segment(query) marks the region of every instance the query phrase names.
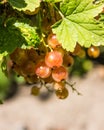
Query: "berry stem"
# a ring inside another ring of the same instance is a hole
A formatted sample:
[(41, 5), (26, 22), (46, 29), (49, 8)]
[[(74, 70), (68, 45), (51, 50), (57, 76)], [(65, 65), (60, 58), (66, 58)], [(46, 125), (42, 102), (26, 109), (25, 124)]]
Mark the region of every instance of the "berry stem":
[(58, 12), (62, 18), (63, 20), (64, 16), (60, 10), (59, 10), (55, 4), (53, 4), (54, 7)]
[[(48, 46), (44, 40), (44, 34), (42, 34), (42, 36), (41, 41), (46, 48), (49, 48), (51, 52), (52, 51), (53, 51), (51, 47), (49, 45)], [(48, 49), (47, 50), (48, 53)]]
[(77, 83), (75, 82), (72, 84), (68, 83), (70, 82), (65, 81), (66, 84), (72, 88), (73, 92), (75, 91), (78, 95), (83, 95), (73, 86)]
[(41, 79), (41, 85), (45, 87), (49, 92), (53, 92), (53, 90), (52, 90), (47, 86), (46, 85), (44, 81), (44, 80)]
[(45, 86), (47, 90), (52, 93), (54, 91), (52, 90), (47, 86), (46, 85), (45, 83), (44, 88)]

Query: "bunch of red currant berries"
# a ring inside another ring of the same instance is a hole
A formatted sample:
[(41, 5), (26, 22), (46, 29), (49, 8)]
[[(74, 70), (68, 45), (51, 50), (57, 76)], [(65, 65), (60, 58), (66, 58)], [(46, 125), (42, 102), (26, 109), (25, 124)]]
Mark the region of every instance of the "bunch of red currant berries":
[[(59, 99), (64, 99), (68, 97), (69, 93), (67, 87), (66, 89), (66, 85), (67, 83), (70, 87), (71, 85), (72, 90), (76, 91), (79, 95), (80, 93), (73, 87), (73, 83), (72, 85), (70, 84), (66, 81), (68, 77), (68, 68), (74, 64), (74, 56), (77, 55), (80, 57), (82, 57), (85, 55), (85, 51), (81, 48), (79, 44), (76, 45), (74, 52), (69, 52), (62, 48), (61, 44), (58, 41), (55, 34), (51, 33), (52, 34), (49, 34), (47, 38), (43, 38), (43, 39), (39, 46), (36, 48), (31, 47), (30, 49), (26, 49), (16, 48), (10, 55), (10, 59), (11, 59), (13, 63), (12, 67), (15, 72), (19, 75), (23, 76), (28, 83), (35, 84), (39, 83), (40, 85), (38, 86), (34, 85), (31, 90), (31, 93), (35, 95), (38, 95), (42, 86), (44, 86), (50, 91), (51, 91), (50, 87), (47, 86), (47, 84), (52, 84), (52, 91), (53, 89), (56, 95)], [(88, 53), (90, 52), (89, 50)]]

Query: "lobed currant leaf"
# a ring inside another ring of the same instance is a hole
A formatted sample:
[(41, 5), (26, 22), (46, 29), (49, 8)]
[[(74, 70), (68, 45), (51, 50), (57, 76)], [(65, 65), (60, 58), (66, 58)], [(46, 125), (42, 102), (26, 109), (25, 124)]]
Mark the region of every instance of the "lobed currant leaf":
[(42, 1), (53, 3), (61, 2), (63, 0), (44, 0)]
[(36, 28), (30, 26), (29, 24), (30, 23), (26, 21), (28, 20), (22, 20), (22, 21), (18, 19), (18, 20), (17, 22), (16, 18), (12, 18), (8, 19), (8, 20), (6, 24), (6, 28), (2, 23), (2, 22), (1, 20), (0, 27), (0, 53), (6, 52), (5, 51), (9, 53), (13, 51), (16, 47), (20, 47), (24, 45), (29, 46), (36, 46), (39, 42), (40, 44), (40, 40), (39, 37), (36, 32)]
[(66, 0), (62, 2), (61, 3), (60, 9), (63, 15), (62, 19), (54, 24), (52, 27), (53, 33), (55, 33), (57, 37), (57, 38), (64, 48), (68, 51), (69, 51), (73, 52), (77, 42), (82, 46), (89, 47), (92, 45), (98, 46), (100, 45), (104, 45), (104, 27), (102, 23), (94, 19), (94, 17), (98, 15), (102, 10), (102, 9), (104, 6), (103, 0), (100, 0), (99, 3), (95, 4), (94, 5), (93, 0), (83, 1), (85, 0)]
[(24, 11), (28, 10), (32, 12), (33, 11), (40, 6), (40, 2), (42, 1), (38, 0), (24, 0), (26, 1), (22, 0), (8, 0), (8, 1), (12, 6), (13, 8), (19, 10), (20, 11)]

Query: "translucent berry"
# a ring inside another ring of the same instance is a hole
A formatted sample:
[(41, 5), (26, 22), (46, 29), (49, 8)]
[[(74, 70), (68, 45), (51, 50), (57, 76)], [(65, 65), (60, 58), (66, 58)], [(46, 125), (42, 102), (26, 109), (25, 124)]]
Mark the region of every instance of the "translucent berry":
[(45, 61), (46, 65), (50, 67), (51, 68), (56, 67), (60, 67), (61, 66), (63, 62), (63, 58), (61, 54), (59, 53), (61, 52), (55, 51), (51, 51), (53, 52), (48, 52), (45, 57)]

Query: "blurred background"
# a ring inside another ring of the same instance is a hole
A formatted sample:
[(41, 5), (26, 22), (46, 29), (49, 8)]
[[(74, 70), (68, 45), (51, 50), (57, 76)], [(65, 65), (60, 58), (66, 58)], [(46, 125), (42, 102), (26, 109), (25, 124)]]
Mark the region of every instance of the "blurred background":
[(41, 93), (37, 96), (31, 95), (31, 91), (32, 85), (26, 83), (22, 77), (18, 77), (17, 75), (13, 74), (13, 78), (9, 80), (6, 78), (4, 73), (0, 69), (0, 98), (1, 102), (0, 109), (0, 130), (104, 130), (104, 53), (101, 53), (99, 57), (95, 59), (93, 59), (87, 56), (88, 57), (77, 57), (73, 66), (69, 71), (69, 77), (68, 79), (69, 83), (77, 82), (76, 83), (74, 87), (83, 95), (77, 95), (75, 91), (74, 93), (70, 87), (71, 86), (67, 86), (68, 90), (69, 90), (69, 94), (68, 98), (64, 99), (65, 100), (58, 99), (54, 93), (53, 92), (49, 92), (45, 89), (43, 89)]

